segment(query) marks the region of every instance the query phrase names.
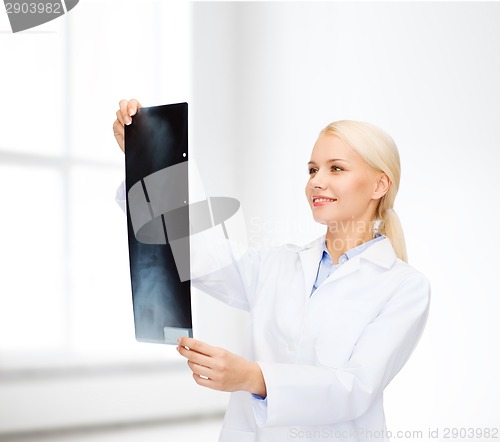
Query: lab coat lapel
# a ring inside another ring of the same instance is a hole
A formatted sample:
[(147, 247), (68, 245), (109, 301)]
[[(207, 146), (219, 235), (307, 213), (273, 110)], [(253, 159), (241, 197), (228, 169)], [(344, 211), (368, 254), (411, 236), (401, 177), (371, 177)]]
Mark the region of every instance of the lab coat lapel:
[(325, 236), (322, 236), (299, 250), (299, 255), (303, 271), (305, 285), (306, 299), (310, 297), (315, 279), (316, 279), (319, 263), (322, 256), (323, 246), (325, 240)]
[(332, 273), (325, 281), (324, 284), (326, 284), (345, 276), (346, 276), (356, 271), (360, 268), (360, 260), (358, 255), (354, 258), (349, 260)]

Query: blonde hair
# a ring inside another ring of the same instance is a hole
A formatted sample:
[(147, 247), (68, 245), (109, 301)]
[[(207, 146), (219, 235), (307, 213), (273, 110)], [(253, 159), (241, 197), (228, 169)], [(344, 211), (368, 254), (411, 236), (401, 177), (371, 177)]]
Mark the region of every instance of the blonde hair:
[(391, 183), (388, 191), (380, 200), (375, 213), (374, 225), (378, 224), (376, 230), (390, 239), (397, 256), (403, 261), (408, 262), (404, 233), (398, 216), (393, 208), (394, 202), (399, 188), (401, 171), (399, 152), (393, 139), (385, 132), (379, 128), (369, 123), (351, 120), (344, 120), (330, 123), (319, 134), (334, 134), (356, 151), (374, 170), (386, 173)]

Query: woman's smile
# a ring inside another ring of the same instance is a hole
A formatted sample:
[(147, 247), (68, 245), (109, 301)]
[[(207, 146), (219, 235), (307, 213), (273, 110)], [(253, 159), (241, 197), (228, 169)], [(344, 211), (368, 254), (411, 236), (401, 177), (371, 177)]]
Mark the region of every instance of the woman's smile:
[(312, 198), (312, 203), (313, 207), (320, 207), (333, 203), (337, 201), (337, 199), (320, 195), (314, 195), (310, 198)]

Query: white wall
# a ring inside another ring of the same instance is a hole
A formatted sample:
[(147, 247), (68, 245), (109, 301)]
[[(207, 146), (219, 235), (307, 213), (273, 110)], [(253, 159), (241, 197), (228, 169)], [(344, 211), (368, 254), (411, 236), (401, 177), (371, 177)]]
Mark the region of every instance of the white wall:
[(304, 2), (208, 3), (194, 3), (193, 15), (194, 47), (194, 94), (197, 150), (205, 149), (202, 173), (217, 191), (241, 198), (251, 241), (261, 243), (304, 242), (323, 232), (312, 221), (303, 195), (308, 157), (318, 131), (330, 121), (347, 118), (371, 121), (391, 133), (399, 147), (403, 166), (402, 185), (395, 205), (404, 225), (411, 263), (430, 278), (433, 290), (432, 310), (424, 337), (411, 360), (386, 391), (386, 407), (389, 429), (412, 431), (440, 428), (442, 438), (446, 427), (491, 427), (497, 425), (500, 413), (498, 372), (500, 361), (496, 338), (500, 331), (496, 315), (500, 285), (496, 276), (498, 208), (498, 184), (500, 100), (500, 3), (373, 2)]

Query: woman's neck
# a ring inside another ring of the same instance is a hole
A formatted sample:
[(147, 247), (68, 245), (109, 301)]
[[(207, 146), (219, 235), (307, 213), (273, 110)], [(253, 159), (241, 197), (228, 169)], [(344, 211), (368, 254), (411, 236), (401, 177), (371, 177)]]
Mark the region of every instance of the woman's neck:
[(337, 264), (339, 259), (345, 252), (374, 238), (374, 232), (371, 227), (371, 223), (363, 222), (349, 222), (342, 228), (328, 226), (326, 236), (326, 246), (334, 264)]

